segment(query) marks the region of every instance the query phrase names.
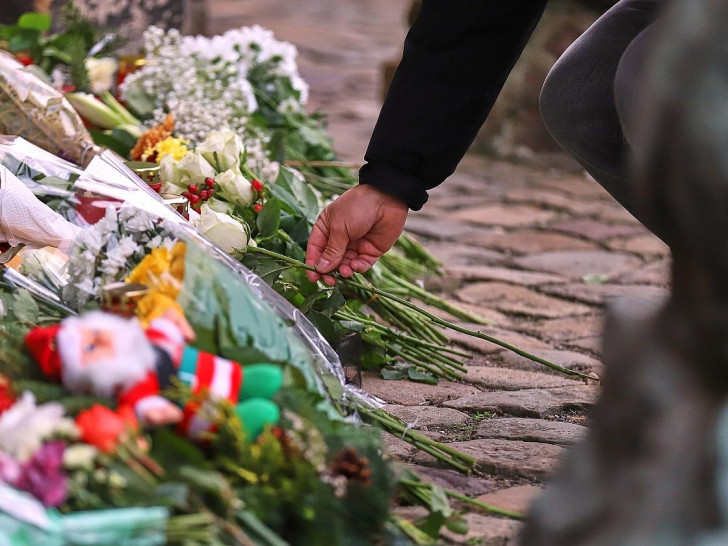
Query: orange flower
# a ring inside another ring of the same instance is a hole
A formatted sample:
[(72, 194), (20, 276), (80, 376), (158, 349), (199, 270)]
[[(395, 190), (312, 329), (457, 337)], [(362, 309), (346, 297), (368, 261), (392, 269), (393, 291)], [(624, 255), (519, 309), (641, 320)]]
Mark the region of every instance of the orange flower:
[(116, 412), (100, 404), (96, 404), (80, 413), (76, 418), (76, 424), (81, 432), (80, 438), (82, 442), (89, 444), (106, 453), (112, 453), (129, 429), (136, 430), (138, 425), (132, 409), (128, 406), (121, 406)]
[[(167, 114), (162, 123), (153, 127), (142, 134), (140, 138), (130, 153), (131, 158), (135, 161), (141, 161), (144, 153), (147, 149), (152, 148), (159, 142), (172, 135), (174, 128), (174, 120), (172, 114)], [(155, 160), (147, 158), (150, 161)]]

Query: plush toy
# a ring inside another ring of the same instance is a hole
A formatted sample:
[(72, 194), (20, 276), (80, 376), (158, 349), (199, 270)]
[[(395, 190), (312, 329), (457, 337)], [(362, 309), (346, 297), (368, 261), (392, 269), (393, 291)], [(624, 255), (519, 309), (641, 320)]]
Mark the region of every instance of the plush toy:
[(65, 318), (59, 325), (32, 329), (24, 341), (45, 374), (57, 380), (73, 392), (116, 397), (120, 405), (130, 404), (142, 424), (153, 425), (177, 424), (180, 431), (197, 439), (211, 426), (204, 417), (205, 405), (190, 403), (182, 409), (159, 394), (170, 385), (172, 377), (177, 377), (195, 393), (214, 399), (226, 399), (233, 403), (249, 438), (255, 438), (267, 424), (277, 423), (279, 416), (279, 409), (270, 399), (282, 386), (282, 369), (272, 364), (243, 365), (196, 349), (186, 344), (195, 335), (183, 316), (172, 310), (152, 321), (148, 329), (144, 330), (136, 319), (127, 319), (106, 312), (94, 311), (78, 317)]

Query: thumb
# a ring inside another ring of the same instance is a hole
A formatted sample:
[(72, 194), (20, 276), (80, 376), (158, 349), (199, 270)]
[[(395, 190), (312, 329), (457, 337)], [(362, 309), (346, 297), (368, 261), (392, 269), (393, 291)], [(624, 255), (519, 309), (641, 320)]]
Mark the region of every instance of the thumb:
[(344, 229), (334, 229), (331, 230), (324, 252), (318, 260), (315, 265), (316, 270), (321, 273), (328, 273), (336, 269), (342, 261), (349, 242), (349, 238)]

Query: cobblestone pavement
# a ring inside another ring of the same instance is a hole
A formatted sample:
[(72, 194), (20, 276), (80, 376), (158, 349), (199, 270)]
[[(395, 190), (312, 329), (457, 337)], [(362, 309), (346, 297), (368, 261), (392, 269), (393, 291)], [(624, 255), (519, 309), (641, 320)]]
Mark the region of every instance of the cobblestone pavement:
[[(454, 176), (433, 192), (425, 210), (411, 215), (407, 225), (446, 266), (446, 276), (430, 280), (430, 287), (492, 319), (496, 325), (484, 331), (562, 365), (601, 376), (600, 343), (604, 303), (612, 297), (659, 299), (666, 293), (668, 250), (571, 162), (564, 160), (521, 164), (468, 155)], [(584, 435), (587, 411), (594, 402), (599, 387), (563, 377), (488, 343), (453, 335), (453, 341), (474, 351), (465, 383), (440, 382), (437, 386), (381, 380), (374, 374), (364, 375), (364, 388), (388, 402), (388, 409), (426, 434), (478, 457), (480, 474), (469, 478), (435, 466), (434, 461), (394, 436), (386, 437), (389, 454), (415, 468), (430, 480), (502, 508), (524, 512), (556, 465), (563, 451)], [(360, 162), (380, 106), (381, 62), (397, 57), (404, 34), (405, 1), (381, 0), (211, 0), (209, 32), (219, 32), (230, 26), (256, 23), (273, 29), (279, 37), (299, 46), (301, 71), (311, 86), (311, 107), (325, 111), (339, 152), (344, 159)], [(471, 527), (468, 536), (447, 535), (454, 543), (510, 544), (521, 523), (475, 513), (467, 515)], [(416, 510), (401, 508), (402, 515), (416, 516)]]

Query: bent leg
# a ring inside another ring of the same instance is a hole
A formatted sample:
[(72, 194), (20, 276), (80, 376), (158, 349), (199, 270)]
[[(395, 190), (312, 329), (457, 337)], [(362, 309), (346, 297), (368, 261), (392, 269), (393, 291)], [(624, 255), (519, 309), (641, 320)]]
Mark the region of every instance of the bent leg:
[[(597, 20), (579, 39), (572, 44), (552, 68), (544, 84), (540, 99), (541, 113), (547, 128), (555, 140), (584, 166), (585, 170), (631, 213), (641, 220), (640, 212), (632, 194), (628, 173), (630, 160), (628, 145), (615, 101), (615, 82), (620, 62), (630, 46), (656, 19), (664, 0), (622, 0)], [(631, 76), (640, 69), (637, 62), (630, 62), (630, 77), (621, 79), (620, 86), (633, 87), (639, 79)], [(640, 57), (637, 47), (633, 59)]]

